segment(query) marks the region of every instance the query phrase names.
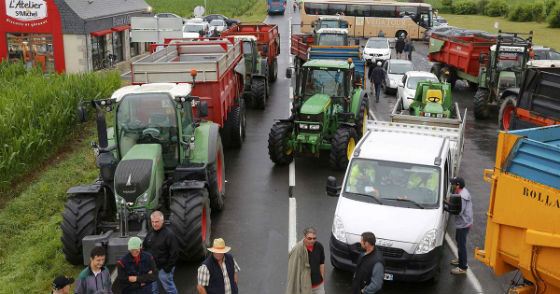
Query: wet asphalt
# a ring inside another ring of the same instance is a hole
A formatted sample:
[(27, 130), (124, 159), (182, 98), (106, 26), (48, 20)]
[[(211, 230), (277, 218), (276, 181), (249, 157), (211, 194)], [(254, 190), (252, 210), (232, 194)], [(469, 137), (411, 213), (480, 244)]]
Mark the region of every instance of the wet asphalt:
[[(268, 156), (267, 143), (269, 130), (275, 119), (286, 118), (289, 112), (289, 94), (290, 80), (284, 78), (285, 69), (289, 66), (288, 21), (291, 16), (294, 23), (299, 23), (299, 16), (289, 9), (285, 15), (268, 17), (267, 22), (279, 25), (281, 37), (281, 54), (278, 60), (278, 80), (271, 86), (271, 95), (266, 110), (247, 110), (247, 137), (241, 149), (226, 151), (226, 205), (221, 213), (212, 215), (212, 238), (223, 237), (240, 266), (239, 283), (240, 292), (252, 294), (283, 294), (286, 282), (288, 252), (288, 166), (274, 166)], [(484, 293), (505, 293), (509, 277), (496, 278), (488, 268), (473, 258), (474, 247), (483, 247), (490, 186), (483, 181), (483, 168), (493, 168), (497, 134), (497, 109), (490, 119), (476, 122), (470, 109), (467, 118), (465, 149), (460, 171), (473, 198), (474, 214), (474, 224), (468, 237), (469, 266), (480, 283)], [(296, 158), (296, 183), (294, 194), (297, 200), (297, 221), (298, 241), (302, 237), (301, 232), (307, 225), (318, 228), (318, 241), (324, 245), (326, 252), (326, 267), (325, 288), (327, 293), (350, 293), (352, 274), (333, 269), (330, 263), (328, 246), (333, 216), (338, 199), (325, 196), (325, 181), (330, 174), (342, 180), (343, 174), (330, 170), (327, 157), (317, 158)], [(388, 282), (384, 283), (384, 293), (478, 293), (471, 280), (464, 276), (452, 276), (449, 272), (452, 268), (447, 262), (454, 257), (446, 244), (438, 283), (410, 283)], [(179, 264), (175, 273), (175, 280), (181, 293), (196, 293), (196, 274), (199, 263)], [(378, 119), (387, 120), (396, 100), (395, 95), (383, 95), (378, 103), (370, 101), (370, 108)], [(416, 41), (416, 51), (412, 54), (416, 70), (430, 70), (430, 65), (426, 58), (427, 45)], [(472, 92), (459, 82), (452, 95), (462, 108), (472, 109)], [(452, 220), (447, 230), (452, 240), (455, 234)]]

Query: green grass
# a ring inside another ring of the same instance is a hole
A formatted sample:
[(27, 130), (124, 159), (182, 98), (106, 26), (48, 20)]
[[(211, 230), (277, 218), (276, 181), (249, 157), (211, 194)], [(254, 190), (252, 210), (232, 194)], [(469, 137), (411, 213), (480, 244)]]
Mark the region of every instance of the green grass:
[(534, 22), (512, 22), (502, 17), (491, 17), (476, 15), (462, 15), (442, 14), (443, 17), (447, 19), (450, 25), (463, 28), (482, 30), (497, 34), (497, 30), (493, 28), (495, 22), (499, 22), (499, 28), (508, 32), (522, 32), (526, 33), (533, 29), (534, 35), (533, 40), (535, 44), (560, 49), (560, 38), (554, 37), (560, 33), (560, 29), (548, 28), (548, 23), (544, 22), (540, 23)]
[[(438, 9), (442, 7), (442, 1), (440, 0), (425, 0), (424, 2), (432, 5), (432, 7)], [(507, 3), (513, 5), (519, 3), (532, 3), (541, 0), (508, 0)], [(398, 0), (404, 2), (408, 2), (408, 0)], [(475, 2), (479, 2), (476, 0), (475, 0)]]
[(75, 277), (83, 267), (75, 267), (65, 261), (61, 248), (59, 225), (62, 219), (61, 213), (66, 199), (66, 191), (69, 187), (81, 184), (93, 183), (98, 173), (95, 166), (93, 153), (87, 142), (95, 140), (93, 122), (82, 127), (83, 138), (74, 142), (75, 148), (58, 160), (56, 164), (44, 172), (17, 197), (9, 202), (4, 209), (0, 210), (0, 266), (0, 294), (9, 293), (50, 293), (50, 284), (55, 276), (62, 274)]
[[(262, 22), (266, 16), (266, 0), (206, 0), (207, 5), (205, 14), (222, 14), (228, 17), (240, 19), (241, 21), (248, 22)], [(197, 6), (204, 6), (205, 0), (147, 0), (147, 3), (152, 6), (155, 13), (164, 12), (170, 12), (188, 18), (192, 17), (193, 9)]]

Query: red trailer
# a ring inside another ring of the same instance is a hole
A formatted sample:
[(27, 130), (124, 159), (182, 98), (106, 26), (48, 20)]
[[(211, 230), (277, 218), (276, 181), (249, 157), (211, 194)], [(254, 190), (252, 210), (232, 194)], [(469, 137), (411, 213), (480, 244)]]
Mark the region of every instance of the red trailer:
[(428, 59), (435, 64), (431, 71), (440, 78), (440, 81), (447, 81), (453, 85), (457, 79), (463, 79), (468, 81), (470, 85), (475, 86), (478, 82), (481, 55), (489, 56), (491, 46), (496, 44), (496, 36), (477, 34), (479, 35), (451, 36), (433, 33), (430, 40)]
[(295, 56), (300, 60), (308, 60), (308, 55), (309, 47), (315, 43), (315, 37), (311, 34), (291, 34), (291, 54)]
[(269, 81), (273, 82), (276, 80), (278, 67), (277, 58), (280, 53), (280, 37), (277, 25), (261, 23), (241, 23), (233, 26), (221, 33), (221, 37), (242, 36), (252, 36), (256, 37), (258, 50), (261, 55), (262, 56), (267, 58), (269, 73)]
[(197, 39), (193, 40), (177, 39), (172, 39), (164, 44), (155, 45), (156, 51), (149, 55), (131, 64), (131, 80), (133, 84), (138, 84), (162, 82), (183, 83), (189, 83), (193, 85), (190, 94), (208, 102), (208, 119), (222, 126), (222, 138), (225, 144), (231, 146), (240, 146), (244, 138), (245, 130), (245, 108), (242, 96), (243, 86), (243, 76), (234, 70), (242, 58), (242, 52), (241, 43), (225, 39)]

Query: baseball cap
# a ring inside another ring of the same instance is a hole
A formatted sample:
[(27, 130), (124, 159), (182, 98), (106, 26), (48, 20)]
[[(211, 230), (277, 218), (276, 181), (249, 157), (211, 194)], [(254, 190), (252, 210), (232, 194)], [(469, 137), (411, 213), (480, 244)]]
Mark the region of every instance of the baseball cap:
[(131, 237), (128, 242), (128, 250), (137, 250), (141, 249), (142, 241), (140, 238), (136, 237)]
[(62, 289), (68, 285), (71, 285), (74, 281), (74, 279), (73, 278), (69, 278), (65, 276), (57, 276), (53, 281), (52, 285), (54, 290), (58, 290)]
[(457, 184), (461, 187), (459, 188), (464, 188), (465, 186), (465, 182), (463, 178), (461, 177), (454, 177), (450, 179), (450, 183), (453, 184)]

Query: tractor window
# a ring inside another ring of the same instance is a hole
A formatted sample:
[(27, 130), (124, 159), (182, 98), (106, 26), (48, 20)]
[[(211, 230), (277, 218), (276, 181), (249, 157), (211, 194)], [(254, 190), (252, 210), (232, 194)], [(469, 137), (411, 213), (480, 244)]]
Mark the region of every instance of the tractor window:
[(437, 84), (438, 80), (436, 77), (410, 77), (407, 82), (406, 86), (408, 89), (415, 90), (419, 82), (427, 81), (436, 82)]
[(151, 93), (147, 94), (130, 94), (122, 98), (117, 110), (117, 127), (120, 153), (123, 157), (135, 144), (160, 144), (162, 147), (164, 163), (166, 167), (173, 167), (177, 164), (178, 158), (178, 139), (176, 113), (175, 105), (171, 99), (167, 94)]
[(523, 64), (523, 53), (513, 52), (500, 52), (498, 57), (498, 61), (497, 66), (498, 70), (505, 70), (515, 68), (522, 68)]
[(343, 46), (347, 44), (347, 35), (345, 34), (328, 34), (322, 33), (324, 34), (319, 34), (318, 38), (317, 45), (328, 46)]
[(310, 69), (307, 75), (307, 79), (304, 85), (304, 96), (308, 97), (318, 93), (326, 94), (332, 97), (341, 97), (346, 96), (344, 92), (344, 77), (345, 73), (340, 70), (330, 70)]
[[(185, 110), (181, 111), (182, 115), (182, 121), (183, 135), (191, 135), (193, 131), (193, 127), (192, 122), (193, 124), (192, 113), (189, 102), (188, 104), (187, 102), (185, 105)], [(185, 138), (182, 139), (185, 140)]]
[(246, 55), (251, 55), (253, 51), (253, 49), (252, 42), (248, 41), (243, 41), (242, 43), (243, 49), (243, 53)]

